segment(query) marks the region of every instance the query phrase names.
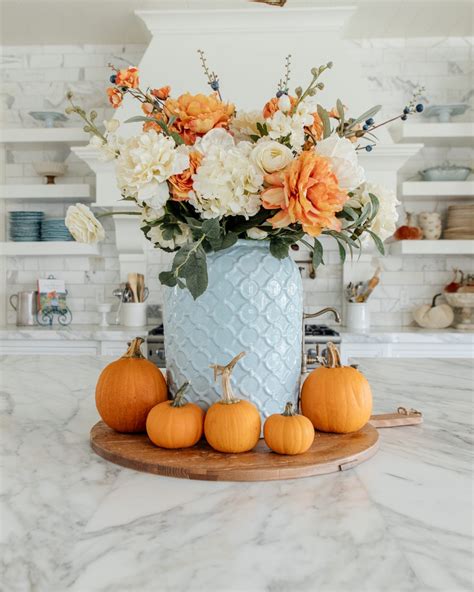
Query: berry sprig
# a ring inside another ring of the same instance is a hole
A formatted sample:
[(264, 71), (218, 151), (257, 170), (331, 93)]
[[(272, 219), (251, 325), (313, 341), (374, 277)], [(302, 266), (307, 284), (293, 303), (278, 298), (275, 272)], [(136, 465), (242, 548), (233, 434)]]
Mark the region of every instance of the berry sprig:
[(276, 97), (279, 98), (284, 94), (288, 95), (289, 91), (289, 83), (291, 75), (291, 58), (292, 58), (291, 54), (287, 54), (285, 61), (285, 72), (284, 76), (280, 80), (277, 87)]
[(293, 107), (292, 112), (294, 114), (298, 106), (307, 96), (314, 96), (318, 90), (324, 90), (324, 83), (318, 81), (319, 77), (325, 70), (333, 68), (333, 62), (328, 62), (328, 63), (311, 69), (312, 79), (306, 89), (303, 91), (302, 87), (298, 87), (294, 90), (297, 97), (297, 101)]
[(200, 57), (201, 64), (208, 81), (209, 85), (213, 91), (217, 92), (220, 99), (222, 102), (222, 97), (220, 91), (220, 84), (218, 76), (215, 72), (211, 72), (207, 66), (207, 62), (204, 51), (199, 48), (197, 51)]

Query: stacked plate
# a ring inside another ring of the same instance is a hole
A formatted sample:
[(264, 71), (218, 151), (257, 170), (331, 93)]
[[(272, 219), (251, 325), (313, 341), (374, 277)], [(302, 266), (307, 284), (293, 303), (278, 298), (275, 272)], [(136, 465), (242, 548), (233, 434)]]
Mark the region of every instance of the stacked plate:
[(65, 224), (64, 218), (50, 218), (42, 221), (41, 226), (41, 241), (72, 241), (73, 237), (72, 236), (66, 227)]
[(457, 205), (449, 206), (446, 226), (443, 237), (452, 240), (474, 239), (474, 204), (469, 204), (465, 205)]
[(9, 220), (10, 240), (17, 242), (34, 241), (39, 241), (41, 234), (41, 225), (44, 214), (40, 211), (11, 211), (9, 214)]

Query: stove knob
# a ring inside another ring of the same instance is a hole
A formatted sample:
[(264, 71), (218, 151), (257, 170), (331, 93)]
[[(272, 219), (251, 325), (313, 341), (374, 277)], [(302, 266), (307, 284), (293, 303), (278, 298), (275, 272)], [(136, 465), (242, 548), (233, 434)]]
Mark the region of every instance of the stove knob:
[(317, 349), (311, 348), (307, 350), (306, 357), (306, 363), (309, 365), (313, 365), (318, 363), (318, 358), (317, 360), (318, 353)]

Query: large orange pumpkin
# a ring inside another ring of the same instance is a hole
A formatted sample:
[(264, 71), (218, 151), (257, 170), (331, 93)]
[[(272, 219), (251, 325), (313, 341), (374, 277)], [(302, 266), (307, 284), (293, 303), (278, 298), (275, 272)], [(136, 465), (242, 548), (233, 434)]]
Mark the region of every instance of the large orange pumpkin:
[(124, 356), (105, 367), (100, 376), (96, 388), (96, 403), (97, 409), (103, 421), (110, 427), (118, 432), (129, 433), (144, 432), (146, 428), (146, 419), (149, 412), (154, 406), (168, 398), (166, 381), (159, 369), (142, 355), (140, 347), (143, 342), (143, 338), (135, 338)]
[(327, 347), (327, 354), (326, 365), (313, 370), (304, 382), (301, 394), (301, 409), (303, 414), (310, 419), (315, 429), (323, 432), (346, 433), (354, 432), (362, 428), (366, 424), (370, 417), (372, 409), (372, 395), (370, 385), (362, 373), (352, 367), (341, 366), (339, 353), (334, 344), (329, 343)]
[(225, 366), (213, 365), (215, 379), (222, 374), (222, 385), (223, 395), (221, 400), (213, 404), (206, 413), (204, 425), (204, 434), (211, 447), (218, 451), (228, 453), (238, 453), (248, 451), (255, 447), (259, 440), (261, 429), (261, 419), (257, 408), (253, 403), (236, 398), (233, 393), (230, 381), (231, 373), (235, 365), (246, 352), (242, 353), (232, 359), (230, 363)]
[(311, 446), (314, 440), (315, 435), (314, 428), (310, 420), (302, 415), (297, 414), (294, 409), (293, 403), (288, 402), (282, 414), (274, 414), (267, 418), (264, 425), (264, 438), (266, 443), (271, 450), (277, 453), (287, 455), (294, 455), (306, 452)]
[(149, 413), (146, 422), (146, 428), (148, 436), (153, 443), (161, 448), (173, 449), (191, 447), (195, 445), (201, 438), (203, 431), (203, 426), (205, 413), (198, 405), (188, 402), (184, 399), (184, 393), (189, 384), (185, 382), (177, 392), (173, 400), (160, 403), (154, 407)]

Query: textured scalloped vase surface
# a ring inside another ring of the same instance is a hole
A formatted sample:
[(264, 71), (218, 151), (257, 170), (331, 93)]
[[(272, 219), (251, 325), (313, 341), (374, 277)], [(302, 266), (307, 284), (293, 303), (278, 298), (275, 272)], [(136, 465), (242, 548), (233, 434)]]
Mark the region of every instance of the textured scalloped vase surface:
[(221, 397), (221, 383), (214, 383), (213, 372), (208, 366), (213, 363), (224, 364), (241, 351), (248, 353), (235, 367), (232, 377), (232, 384), (236, 394), (255, 403), (263, 417), (282, 411), (288, 400), (297, 400), (301, 361), (301, 340), (303, 304), (302, 282), (297, 267), (290, 257), (280, 261), (271, 255), (268, 242), (240, 241), (227, 250), (208, 255), (209, 284), (205, 293), (194, 302), (188, 291), (177, 288), (165, 288), (164, 303), (164, 327), (168, 382), (172, 392), (186, 380), (190, 381), (189, 398), (206, 408)]

